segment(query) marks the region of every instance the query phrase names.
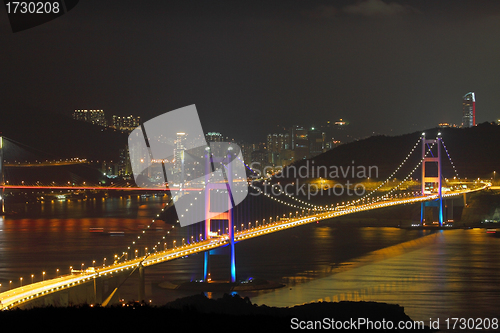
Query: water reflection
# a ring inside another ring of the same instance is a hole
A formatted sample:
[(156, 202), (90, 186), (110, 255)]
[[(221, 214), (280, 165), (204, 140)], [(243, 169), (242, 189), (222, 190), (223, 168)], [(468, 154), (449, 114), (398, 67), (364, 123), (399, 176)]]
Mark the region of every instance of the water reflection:
[[(115, 254), (119, 254), (127, 248), (131, 238), (138, 234), (143, 226), (149, 224), (152, 216), (156, 216), (164, 204), (162, 197), (143, 199), (133, 196), (126, 198), (117, 198), (81, 200), (70, 200), (21, 205), (10, 207), (16, 213), (0, 217), (0, 259), (0, 282), (2, 286), (0, 290), (5, 290), (9, 285), (9, 281), (17, 281), (22, 277), (34, 275), (34, 281), (42, 280), (42, 272), (46, 272), (45, 278), (55, 277), (58, 268), (62, 274), (68, 273), (70, 265), (79, 269), (82, 262), (86, 268), (94, 261), (102, 264), (104, 257), (111, 261)], [(101, 228), (105, 231), (102, 235), (89, 232), (90, 228)], [(114, 231), (123, 232), (124, 237), (112, 237), (108, 236)], [(154, 235), (148, 235), (144, 240), (151, 241)]]
[(427, 321), (431, 318), (442, 318), (441, 323), (444, 319), (453, 317), (474, 318), (493, 318), (498, 316), (500, 292), (498, 288), (500, 281), (500, 239), (488, 237), (483, 229), (472, 230), (449, 230), (375, 251), (355, 260), (343, 270), (329, 276), (296, 285), (292, 288), (285, 288), (257, 296), (252, 299), (255, 303), (279, 306), (291, 306), (316, 301), (375, 301), (401, 304), (412, 319)]
[[(434, 232), (388, 228), (360, 228), (338, 227), (329, 222), (320, 222), (236, 243), (237, 278), (245, 279), (251, 276), (284, 283), (286, 288), (241, 294), (249, 297), (253, 303), (275, 306), (290, 306), (316, 301), (379, 301), (399, 304), (405, 307), (406, 313), (416, 320), (456, 317), (473, 318), (497, 317), (500, 279), (500, 238), (490, 237), (481, 229)], [(78, 269), (83, 262), (86, 267), (95, 260), (98, 265), (103, 264), (103, 258), (111, 258), (125, 249), (133, 238), (147, 225), (165, 203), (162, 198), (143, 199), (135, 197), (64, 201), (19, 207), (19, 214), (0, 218), (0, 276), (1, 290), (16, 286), (21, 276), (28, 282), (34, 274), (34, 281), (42, 280), (42, 272), (46, 272), (45, 278), (55, 277), (58, 268), (61, 275), (69, 272), (70, 265)], [(163, 281), (201, 279), (203, 267), (203, 255), (195, 255), (146, 269), (147, 293), (155, 305), (194, 293), (169, 291), (158, 288), (157, 284)], [(120, 292), (123, 299), (137, 298), (137, 281), (131, 278)], [(89, 232), (89, 228), (103, 228), (107, 231), (124, 231), (124, 237), (103, 237)], [(154, 244), (164, 236), (163, 230), (147, 233), (145, 240)], [(170, 247), (172, 239), (166, 239)], [(221, 296), (213, 293), (209, 297)]]

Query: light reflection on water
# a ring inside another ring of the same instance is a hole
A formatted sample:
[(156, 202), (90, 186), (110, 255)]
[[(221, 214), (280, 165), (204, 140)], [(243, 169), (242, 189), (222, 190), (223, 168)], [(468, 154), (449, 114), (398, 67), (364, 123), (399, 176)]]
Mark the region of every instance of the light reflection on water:
[[(290, 306), (316, 301), (377, 301), (401, 304), (412, 319), (427, 321), (431, 318), (441, 318), (441, 322), (448, 317), (492, 318), (499, 314), (500, 256), (500, 238), (490, 237), (481, 229), (434, 232), (391, 228), (357, 228), (335, 227), (332, 223), (324, 222), (283, 231), (236, 244), (236, 261), (238, 278), (257, 277), (284, 283), (286, 287), (277, 290), (245, 293), (253, 303), (274, 306)], [(63, 275), (68, 272), (70, 266), (77, 268), (84, 262), (87, 267), (94, 259), (99, 266), (105, 257), (112, 258), (113, 254), (122, 251), (160, 209), (164, 203), (163, 198), (147, 198), (127, 197), (102, 200), (59, 202), (28, 208), (18, 216), (0, 217), (0, 290), (8, 289), (10, 279), (15, 287), (22, 275), (27, 282), (32, 273), (35, 281), (41, 278), (41, 272), (46, 271), (46, 278), (55, 277), (57, 267)], [(159, 304), (198, 292), (180, 292), (157, 288), (158, 283), (167, 280), (188, 280), (201, 278), (203, 255), (196, 255), (146, 269), (147, 297)], [(124, 286), (120, 296), (126, 299), (135, 299), (137, 295), (136, 279), (131, 278)], [(125, 237), (110, 237), (89, 233), (89, 228), (100, 227), (108, 231), (124, 231)], [(164, 235), (159, 231), (148, 235), (151, 242), (155, 242)]]
[(285, 288), (252, 298), (253, 302), (273, 306), (290, 306), (317, 301), (375, 301), (400, 304), (405, 307), (405, 312), (413, 319), (427, 321), (438, 318), (443, 325), (446, 318), (494, 318), (499, 316), (500, 282), (500, 239), (487, 236), (483, 228), (471, 230), (448, 230), (386, 248), (368, 254), (347, 270), (302, 284), (296, 285), (291, 289)]
[[(70, 265), (76, 269), (80, 269), (82, 262), (86, 268), (95, 260), (97, 264), (103, 264), (104, 258), (112, 260), (114, 254), (121, 253), (130, 243), (131, 238), (138, 234), (142, 228), (151, 222), (151, 216), (155, 216), (160, 211), (163, 204), (163, 197), (142, 199), (134, 196), (119, 198), (83, 200), (54, 201), (41, 204), (19, 205), (12, 207), (17, 213), (5, 216), (0, 220), (0, 282), (2, 286), (0, 290), (5, 290), (9, 285), (9, 281), (13, 280), (12, 287), (17, 286), (20, 277), (30, 277), (34, 273), (34, 282), (42, 278), (42, 272), (46, 272), (45, 278), (55, 277), (57, 268), (63, 274), (68, 273)], [(123, 231), (125, 237), (110, 237), (108, 232)], [(104, 234), (98, 234), (89, 232), (90, 228), (103, 228)]]

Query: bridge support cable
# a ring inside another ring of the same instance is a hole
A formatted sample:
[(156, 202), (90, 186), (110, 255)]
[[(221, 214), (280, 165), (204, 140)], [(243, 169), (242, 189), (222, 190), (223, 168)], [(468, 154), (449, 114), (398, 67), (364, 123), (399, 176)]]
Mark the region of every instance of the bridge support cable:
[[(429, 153), (432, 153), (432, 149), (435, 143), (432, 143), (430, 147), (429, 146), (427, 151), (414, 168), (409, 172), (405, 178), (383, 196), (382, 197), (378, 197), (376, 200), (372, 200), (372, 203), (381, 201), (386, 199), (402, 186), (414, 173), (420, 166)], [(367, 198), (376, 191), (376, 190), (381, 188), (381, 186), (378, 187), (378, 188), (361, 198), (354, 202), (356, 202), (357, 203)], [(393, 176), (396, 173), (394, 172), (383, 184), (388, 182)], [(423, 138), (424, 140), (424, 135), (419, 139), (418, 143), (422, 142)], [(411, 154), (416, 147), (415, 146), (412, 150)], [(399, 169), (402, 165), (398, 168), (399, 171)]]
[(376, 192), (392, 179), (397, 173), (406, 163), (413, 153), (415, 151), (422, 140), (424, 136), (420, 136), (419, 138), (412, 148), (408, 154), (399, 165), (386, 180), (382, 182), (379, 186), (366, 195), (361, 199), (357, 200), (357, 202), (358, 202), (364, 198), (366, 199)]
[[(285, 191), (279, 191), (283, 194), (287, 196), (291, 199), (296, 201), (304, 205), (310, 206), (307, 209), (315, 208), (320, 210), (321, 206), (314, 205), (312, 204), (297, 198), (291, 195)], [(259, 175), (259, 172), (258, 172), (254, 170), (238, 157), (238, 158), (242, 164), (243, 163), (248, 170), (253, 173)], [(251, 184), (249, 185), (256, 189), (258, 188), (255, 185)], [(266, 181), (263, 178), (264, 183), (262, 184), (267, 185), (271, 185), (264, 182)], [(257, 180), (252, 181), (255, 182), (257, 182)]]
[[(375, 189), (363, 197), (353, 202), (352, 205), (354, 205), (360, 202), (364, 199), (368, 198), (393, 178), (397, 173), (406, 163), (418, 146), (424, 137), (421, 135), (410, 151), (400, 164), (390, 176)], [(308, 205), (307, 209), (309, 210), (312, 209), (316, 211), (327, 211), (336, 210), (336, 208), (325, 206), (319, 206), (308, 203), (296, 198), (285, 191), (286, 192), (280, 191), (284, 194), (292, 199), (300, 202), (300, 203)], [(413, 174), (420, 164), (418, 164), (403, 181), (396, 187), (398, 188)], [(249, 170), (253, 171), (251, 168), (247, 166)], [(383, 199), (378, 198), (376, 202)], [(394, 189), (389, 193), (387, 194), (393, 193)]]
[[(382, 187), (392, 179), (406, 163), (421, 142), (424, 137), (421, 135), (408, 154), (399, 165), (385, 181), (381, 183), (378, 187), (363, 197), (353, 202), (352, 205), (354, 205), (368, 198)], [(325, 211), (336, 210), (336, 208), (325, 206), (320, 206), (314, 205), (296, 198), (285, 191), (281, 191), (277, 186), (276, 188), (280, 194), (283, 194), (292, 199), (299, 202), (304, 205), (307, 205), (307, 207), (303, 206), (294, 206), (305, 209), (309, 211)], [(386, 197), (400, 187), (416, 170), (422, 161), (411, 171), (409, 175), (385, 196)], [(263, 193), (268, 197), (278, 202), (282, 203), (282, 201), (272, 196), (267, 193)], [(245, 165), (248, 169), (255, 174), (259, 174), (246, 164)], [(259, 190), (261, 188), (258, 188), (252, 184), (251, 186), (255, 189)], [(376, 202), (383, 200), (383, 196), (382, 198), (377, 198)]]
[(448, 159), (450, 162), (455, 173), (455, 177), (458, 179), (460, 179), (459, 175), (455, 166), (455, 165), (452, 160), (448, 150), (445, 144), (443, 139), (441, 139), (441, 143), (443, 146), (447, 155)]
[[(453, 213), (454, 207), (454, 203), (453, 199), (448, 199), (450, 200), (445, 200), (443, 203), (444, 207), (443, 210), (443, 214), (444, 216), (445, 214), (447, 223), (449, 222), (453, 222), (454, 218)], [(455, 175), (454, 177), (458, 180), (460, 180), (460, 177), (457, 170), (455, 165), (451, 158), (451, 156), (446, 145), (445, 144), (443, 139), (441, 137), (441, 140), (440, 140), (445, 152), (452, 167)], [(464, 193), (464, 206), (466, 206), (466, 193)], [(442, 181), (446, 181), (443, 174), (442, 176), (441, 174), (442, 180)]]
[(145, 300), (144, 299), (145, 292), (145, 287), (144, 266), (141, 264), (148, 258), (149, 254), (144, 257), (144, 258), (129, 274), (111, 293), (101, 305), (105, 307), (106, 306), (107, 306), (115, 294), (119, 289), (127, 280), (129, 278), (138, 270), (139, 274), (139, 301)]

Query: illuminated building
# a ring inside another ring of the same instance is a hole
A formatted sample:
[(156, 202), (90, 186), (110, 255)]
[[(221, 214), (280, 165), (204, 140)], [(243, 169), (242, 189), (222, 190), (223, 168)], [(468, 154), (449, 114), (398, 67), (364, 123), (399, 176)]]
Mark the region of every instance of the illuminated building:
[(107, 122), (103, 110), (74, 110), (73, 115), (73, 119), (81, 121), (83, 121), (91, 123), (95, 125), (103, 126), (107, 126)]
[(283, 133), (279, 133), (267, 134), (266, 149), (268, 153), (268, 161), (271, 166), (275, 166), (279, 167), (290, 164), (293, 160), (294, 155), (291, 149), (290, 138), (290, 133), (287, 132)]
[(223, 136), (221, 133), (217, 132), (208, 132), (205, 136), (207, 142), (223, 142), (224, 140)]
[(474, 92), (470, 92), (463, 96), (463, 108), (462, 127), (466, 128), (471, 127), (476, 125), (475, 114), (475, 96)]
[(280, 133), (280, 134), (273, 133), (275, 134), (268, 134), (267, 139), (267, 147), (269, 152), (276, 152), (278, 153), (285, 149), (288, 149), (289, 143), (288, 145), (289, 135), (288, 133), (284, 134)]
[(135, 117), (131, 115), (129, 116), (119, 116), (113, 115), (112, 118), (112, 126), (116, 129), (126, 132), (130, 132), (140, 125), (140, 117)]
[(119, 150), (118, 174), (120, 176), (130, 176), (132, 173), (132, 171), (130, 159), (128, 147), (126, 147)]
[(301, 126), (293, 126), (291, 132), (292, 148), (295, 153), (295, 160), (305, 159), (309, 158), (309, 151), (308, 130)]
[(340, 119), (334, 123), (336, 124), (334, 125), (341, 126), (345, 126), (349, 125), (349, 122), (346, 121), (341, 118), (342, 119)]
[(324, 149), (327, 150), (331, 149), (339, 145), (339, 144), (348, 142), (352, 138), (349, 131), (350, 127), (349, 122), (342, 118), (338, 120), (333, 122), (329, 121), (325, 124), (321, 126), (321, 130), (325, 133)]
[(447, 128), (451, 127), (456, 128), (457, 126), (456, 124), (444, 123), (440, 123), (439, 122), (438, 127), (443, 128)]
[(325, 146), (325, 133), (318, 129), (313, 127), (308, 132), (309, 153), (310, 157), (313, 157), (318, 155), (324, 152)]

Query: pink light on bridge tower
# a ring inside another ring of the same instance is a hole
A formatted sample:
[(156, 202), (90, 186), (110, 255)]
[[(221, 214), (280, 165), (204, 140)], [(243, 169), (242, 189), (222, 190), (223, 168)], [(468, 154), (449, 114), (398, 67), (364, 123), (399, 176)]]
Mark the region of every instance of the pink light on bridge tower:
[(4, 182), (3, 163), (3, 138), (4, 137), (0, 136), (0, 186), (2, 186), (0, 193), (0, 212), (1, 214), (5, 213), (4, 194)]
[[(442, 227), (444, 219), (443, 212), (442, 181), (441, 156), (441, 133), (438, 133), (437, 139), (426, 139), (425, 133), (422, 133), (422, 174), (421, 181), (422, 195), (425, 196), (426, 194), (433, 195), (437, 194), (437, 199), (430, 201), (422, 201), (421, 206), (421, 214), (420, 225), (423, 226), (425, 221), (425, 207), (433, 207), (438, 206), (438, 222), (440, 227)], [(437, 163), (437, 175), (427, 175), (426, 170), (426, 163)], [(438, 149), (435, 155), (431, 152), (434, 146)], [(427, 148), (431, 154), (430, 158), (426, 152)]]
[(473, 126), (476, 126), (476, 121), (475, 106), (475, 100), (474, 93), (472, 93), (473, 95), (473, 103), (472, 101), (473, 107)]
[(470, 92), (463, 96), (463, 108), (462, 127), (466, 128), (475, 126), (476, 125), (475, 104), (475, 94), (474, 92)]

